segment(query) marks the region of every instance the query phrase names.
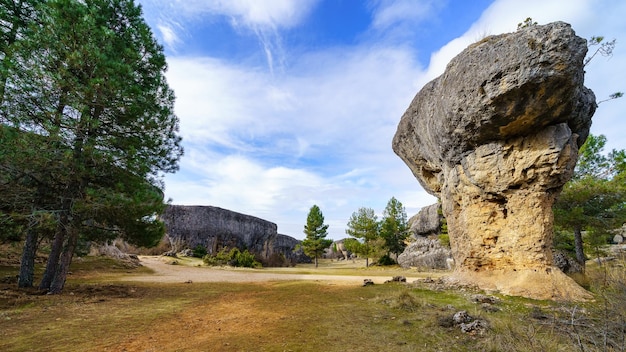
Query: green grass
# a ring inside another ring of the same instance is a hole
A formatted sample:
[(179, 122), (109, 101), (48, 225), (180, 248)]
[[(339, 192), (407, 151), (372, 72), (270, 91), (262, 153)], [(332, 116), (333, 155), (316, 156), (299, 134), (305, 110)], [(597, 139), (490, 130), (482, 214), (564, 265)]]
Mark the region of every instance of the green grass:
[[(327, 351), (581, 351), (575, 339), (578, 335), (561, 322), (573, 317), (580, 323), (597, 322), (606, 313), (602, 301), (576, 305), (511, 297), (500, 297), (502, 301), (495, 312), (486, 311), (469, 298), (476, 292), (465, 290), (434, 290), (426, 285), (382, 284), (366, 287), (307, 281), (284, 281), (261, 283), (214, 283), (172, 284), (121, 282), (118, 278), (136, 273), (146, 274), (146, 268), (130, 268), (113, 260), (102, 258), (86, 258), (75, 263), (63, 294), (54, 296), (42, 295), (32, 290), (18, 290), (12, 285), (0, 285), (0, 351)], [(246, 269), (322, 274), (378, 274), (391, 277), (397, 274), (414, 277), (414, 272), (393, 268), (360, 268), (326, 261), (319, 269), (306, 266), (287, 269)], [(439, 323), (459, 310), (466, 310), (470, 315), (487, 320), (491, 328), (481, 334), (465, 334), (457, 327), (446, 327)], [(594, 331), (586, 331), (585, 351), (595, 351)], [(197, 266), (198, 261), (190, 258), (179, 258), (181, 265)], [(16, 274), (16, 267), (2, 267), (0, 273)], [(623, 311), (611, 311), (611, 319), (616, 320), (624, 316)]]

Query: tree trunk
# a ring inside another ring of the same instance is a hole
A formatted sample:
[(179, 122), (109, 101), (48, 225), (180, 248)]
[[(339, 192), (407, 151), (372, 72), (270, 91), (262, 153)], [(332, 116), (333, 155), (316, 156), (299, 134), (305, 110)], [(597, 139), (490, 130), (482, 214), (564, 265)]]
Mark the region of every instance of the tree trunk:
[(40, 284), (38, 289), (44, 290), (48, 290), (53, 280), (59, 261), (65, 238), (65, 231), (63, 228), (66, 224), (61, 220), (57, 227), (57, 230), (51, 246), (51, 251), (49, 255), (45, 270)]
[(37, 248), (37, 243), (38, 237), (35, 230), (32, 227), (28, 229), (21, 258), (19, 275), (18, 282), (18, 287), (22, 288), (29, 287), (33, 287), (34, 275), (34, 270), (35, 256)]
[(370, 267), (369, 266), (369, 259), (370, 258), (366, 257), (366, 268)]
[(574, 232), (574, 240), (576, 259), (582, 267), (584, 273), (585, 266), (585, 262), (586, 260), (583, 248), (582, 231), (583, 230), (579, 227), (575, 227)]
[(315, 264), (315, 268), (319, 267), (318, 266), (318, 257), (316, 254), (314, 260)]
[(48, 292), (50, 294), (60, 294), (64, 287), (69, 269), (73, 256), (77, 241), (78, 234), (74, 231), (68, 236), (67, 244), (65, 245), (61, 254), (58, 266)]

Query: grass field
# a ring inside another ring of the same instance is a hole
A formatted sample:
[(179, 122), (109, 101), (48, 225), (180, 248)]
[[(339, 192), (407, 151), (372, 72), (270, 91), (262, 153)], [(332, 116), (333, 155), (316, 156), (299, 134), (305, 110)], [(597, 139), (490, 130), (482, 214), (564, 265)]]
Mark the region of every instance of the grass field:
[[(280, 281), (256, 283), (152, 283), (119, 281), (121, 277), (150, 274), (146, 268), (130, 268), (110, 259), (86, 258), (72, 266), (72, 274), (63, 293), (55, 296), (43, 295), (33, 290), (17, 290), (14, 284), (0, 284), (0, 351), (569, 351), (620, 350), (619, 338), (624, 336), (625, 325), (608, 326), (605, 322), (609, 315), (614, 322), (624, 321), (624, 309), (608, 308), (605, 296), (620, 292), (618, 288), (596, 292), (597, 301), (578, 305), (503, 297), (499, 303), (485, 307), (471, 300), (475, 292), (469, 289), (441, 290), (428, 285), (392, 283), (365, 287), (313, 281)], [(362, 268), (348, 263), (325, 262), (318, 270), (307, 266), (271, 270), (277, 272), (354, 275), (410, 276), (405, 269)], [(482, 332), (466, 333), (448, 323), (453, 314), (461, 309), (486, 321), (490, 327)], [(16, 266), (0, 267), (0, 278), (17, 274)], [(603, 350), (603, 331), (613, 342)], [(182, 264), (193, 266), (199, 264), (191, 261)], [(603, 280), (600, 274), (594, 282)]]

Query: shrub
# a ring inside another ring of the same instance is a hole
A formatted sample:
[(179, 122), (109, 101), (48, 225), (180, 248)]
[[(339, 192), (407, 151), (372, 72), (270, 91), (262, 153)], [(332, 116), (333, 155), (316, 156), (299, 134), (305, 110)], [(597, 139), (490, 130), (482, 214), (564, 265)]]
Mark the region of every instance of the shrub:
[(245, 250), (242, 252), (235, 248), (232, 252), (232, 258), (229, 264), (236, 267), (240, 267), (257, 268), (262, 266), (257, 260), (256, 262), (254, 255), (247, 250)]
[(442, 233), (438, 235), (439, 243), (440, 241), (441, 245), (445, 247), (450, 248), (450, 241), (449, 234), (447, 233)]
[(396, 263), (396, 261), (387, 254), (384, 254), (378, 261), (378, 265), (385, 266), (391, 265), (395, 265)]
[(235, 267), (245, 267), (254, 268), (261, 267), (261, 265), (249, 251), (245, 249), (242, 253), (238, 248), (229, 249), (225, 247), (220, 250), (219, 252), (214, 255), (208, 254), (203, 257), (203, 261), (206, 265), (213, 266), (227, 265)]
[(228, 265), (231, 258), (231, 251), (227, 250), (229, 249), (225, 247), (218, 252), (214, 255), (208, 254), (203, 257), (203, 261), (206, 265), (213, 266), (219, 266)]
[(193, 257), (202, 258), (207, 255), (207, 248), (201, 245), (197, 245), (193, 250)]

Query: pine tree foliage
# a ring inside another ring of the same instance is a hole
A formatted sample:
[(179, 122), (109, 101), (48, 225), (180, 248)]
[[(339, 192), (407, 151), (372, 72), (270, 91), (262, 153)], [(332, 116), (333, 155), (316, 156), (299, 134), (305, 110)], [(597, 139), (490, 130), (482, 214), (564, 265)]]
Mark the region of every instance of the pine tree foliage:
[(307, 237), (301, 242), (299, 247), (303, 250), (306, 255), (314, 258), (316, 269), (318, 266), (318, 258), (324, 253), (325, 249), (329, 248), (333, 241), (326, 238), (329, 225), (324, 224), (324, 217), (320, 209), (317, 205), (313, 205), (308, 213), (306, 225), (304, 227), (304, 233)]
[[(565, 185), (554, 206), (555, 226), (559, 229), (573, 232), (573, 246), (578, 263), (584, 264), (585, 260), (583, 231), (588, 234), (586, 241), (598, 245), (602, 243), (606, 244), (611, 230), (620, 227), (626, 220), (626, 154), (624, 150), (614, 150), (607, 154), (603, 153), (606, 142), (606, 137), (602, 135), (598, 136), (590, 135), (579, 151), (579, 159), (572, 180)], [(561, 247), (568, 247), (562, 245), (556, 244)]]
[(162, 47), (157, 43), (141, 14), (141, 8), (131, 0), (50, 0), (34, 5), (35, 12), (26, 32), (11, 45), (9, 65), (3, 66), (5, 82), (0, 117), (4, 133), (10, 134), (16, 144), (3, 144), (0, 159), (1, 167), (7, 171), (6, 185), (28, 193), (29, 207), (17, 201), (6, 204), (4, 210), (10, 209), (20, 214), (44, 212), (52, 215), (57, 225), (47, 266), (40, 287), (56, 294), (63, 288), (68, 268), (80, 235), (89, 240), (102, 240), (120, 236), (136, 244), (147, 245), (154, 244), (163, 233), (163, 225), (155, 216), (163, 210), (162, 175), (177, 170), (182, 151), (178, 134), (178, 120), (173, 111), (174, 96), (165, 79), (166, 62)]
[(404, 251), (406, 244), (406, 240), (409, 235), (407, 217), (405, 209), (401, 202), (394, 197), (392, 197), (388, 202), (383, 214), (383, 216), (380, 227), (380, 234), (385, 242), (385, 246), (389, 253), (393, 253), (397, 256)]
[(366, 259), (366, 266), (369, 266), (369, 258), (375, 255), (379, 252), (378, 248), (379, 228), (378, 220), (373, 209), (364, 207), (360, 207), (358, 211), (353, 213), (350, 218), (347, 225), (346, 233), (355, 239), (352, 241), (346, 240), (344, 244), (348, 250), (360, 256), (364, 256)]

